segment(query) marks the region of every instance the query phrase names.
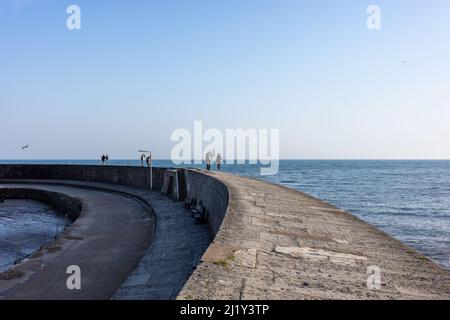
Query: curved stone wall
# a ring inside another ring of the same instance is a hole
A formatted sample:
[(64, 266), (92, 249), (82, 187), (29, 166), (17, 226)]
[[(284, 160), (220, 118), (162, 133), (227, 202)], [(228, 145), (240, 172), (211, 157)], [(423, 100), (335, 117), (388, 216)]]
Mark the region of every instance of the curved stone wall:
[[(178, 296), (180, 300), (200, 300), (321, 299), (450, 299), (450, 272), (392, 237), (352, 215), (321, 200), (288, 188), (259, 180), (218, 172), (198, 172), (197, 183), (190, 185), (201, 189), (201, 194), (209, 194), (212, 198), (221, 197), (219, 184), (210, 180), (218, 180), (228, 188), (229, 204), (217, 234), (202, 258), (200, 263)], [(373, 268), (380, 270), (382, 283), (379, 289), (368, 286), (368, 275)]]
[(72, 219), (75, 220), (80, 216), (82, 209), (82, 201), (78, 199), (71, 197), (61, 193), (43, 190), (27, 188), (2, 188), (0, 191), (0, 199), (26, 199), (33, 200), (41, 202), (48, 204), (56, 209), (60, 214), (65, 214)]
[(204, 208), (206, 208), (208, 214), (207, 218), (213, 234), (216, 235), (221, 226), (229, 205), (229, 195), (228, 188), (219, 180), (211, 176), (207, 175), (195, 170), (186, 170), (186, 186), (188, 199), (196, 199), (200, 201)]
[[(105, 183), (123, 185), (141, 188), (150, 188), (150, 173), (149, 168), (122, 166), (101, 166), (79, 165), (0, 165), (0, 179), (40, 179), (73, 180)], [(153, 168), (152, 172), (153, 190), (160, 190), (163, 182), (165, 168)]]
[[(150, 183), (149, 168), (122, 166), (103, 166), (69, 165), (0, 165), (0, 179), (7, 180), (71, 180), (91, 182), (97, 182), (149, 189)], [(206, 175), (197, 170), (185, 170), (187, 195), (188, 199), (195, 199), (200, 200), (208, 212), (208, 221), (214, 235), (217, 233), (221, 225), (229, 204), (229, 199), (228, 188), (219, 180), (209, 175)], [(152, 168), (153, 182), (153, 190), (160, 191), (164, 183), (164, 172), (168, 169), (164, 168)]]
[[(191, 276), (179, 294), (177, 299), (390, 299), (448, 299), (450, 295), (450, 272), (388, 235), (343, 210), (300, 192), (270, 183), (224, 173), (209, 173), (198, 170), (185, 170), (186, 197), (201, 201), (208, 214), (208, 222), (215, 237)], [(141, 188), (140, 192), (146, 193), (150, 182), (148, 168), (129, 167), (51, 165), (0, 165), (0, 181), (5, 180), (15, 181), (40, 179), (49, 180), (74, 180), (106, 183)], [(381, 290), (373, 290), (367, 286), (367, 271), (374, 266), (381, 270), (383, 284)], [(153, 190), (162, 190), (165, 169), (153, 168)], [(163, 238), (171, 237), (165, 234), (173, 225), (159, 232)]]
[[(140, 262), (146, 268), (136, 268), (135, 272), (130, 275), (130, 281), (123, 282), (123, 287), (113, 298), (120, 299), (125, 297), (152, 298), (162, 297), (175, 299), (208, 246), (221, 224), (228, 207), (228, 190), (224, 184), (212, 177), (193, 170), (178, 170), (158, 168), (153, 169), (154, 179), (152, 188), (161, 192), (165, 174), (170, 171), (177, 182), (181, 178), (185, 196), (199, 200), (207, 211), (209, 224), (197, 223), (189, 213), (182, 203), (175, 201), (176, 197), (169, 197), (157, 192), (148, 192), (147, 179), (149, 172), (147, 168), (126, 167), (45, 165), (0, 165), (0, 192), (9, 192), (7, 197), (24, 198), (49, 201), (50, 194), (46, 194), (44, 190), (39, 194), (17, 189), (28, 185), (32, 188), (71, 190), (73, 188), (87, 194), (91, 191), (98, 191), (121, 195), (136, 200), (151, 211), (152, 230), (151, 235), (151, 240), (154, 245)], [(136, 278), (142, 279), (149, 276), (147, 273), (149, 268), (165, 275), (146, 283), (145, 297), (141, 292), (143, 286), (136, 286)], [(158, 270), (158, 266), (163, 266), (165, 259), (168, 267), (164, 270), (172, 270), (172, 261), (177, 261), (176, 272)], [(164, 252), (164, 258), (160, 258), (159, 247), (166, 249), (171, 248), (170, 253)], [(153, 222), (157, 215), (160, 219), (158, 224)], [(9, 185), (14, 185), (15, 191), (10, 188), (4, 188)], [(159, 215), (153, 211), (155, 207)]]

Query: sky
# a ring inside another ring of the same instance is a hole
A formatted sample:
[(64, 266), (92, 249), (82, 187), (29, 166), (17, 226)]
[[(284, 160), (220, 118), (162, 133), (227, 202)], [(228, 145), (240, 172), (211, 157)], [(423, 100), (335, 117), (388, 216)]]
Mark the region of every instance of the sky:
[[(280, 129), (280, 154), (282, 159), (450, 159), (450, 2), (446, 0), (427, 1), (423, 0), (310, 0), (114, 0), (0, 0), (0, 159), (97, 159), (103, 152), (115, 159), (138, 158), (137, 149), (152, 149), (155, 158), (168, 159), (175, 143), (171, 141), (171, 132), (182, 127), (192, 132), (195, 120), (202, 121), (205, 128), (230, 129)], [(68, 30), (66, 9), (73, 3), (81, 8), (81, 30)], [(381, 30), (369, 30), (366, 25), (368, 5), (378, 5), (381, 10)], [(20, 146), (30, 144), (30, 149), (19, 151)]]

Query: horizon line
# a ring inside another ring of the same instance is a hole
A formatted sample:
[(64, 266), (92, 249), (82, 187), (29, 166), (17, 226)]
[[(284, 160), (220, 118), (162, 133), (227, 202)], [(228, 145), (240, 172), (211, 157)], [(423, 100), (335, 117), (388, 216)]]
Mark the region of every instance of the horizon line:
[[(450, 158), (378, 158), (316, 158), (284, 158), (277, 161), (450, 161)], [(99, 159), (90, 158), (58, 159), (0, 159), (0, 161), (59, 161), (102, 161)], [(140, 161), (139, 159), (133, 158), (125, 158), (119, 159), (111, 159), (108, 161)], [(158, 158), (154, 158), (153, 161), (173, 161), (170, 159)], [(192, 159), (191, 162), (198, 161), (204, 161), (204, 159)], [(235, 161), (245, 161), (247, 162), (251, 160), (245, 159), (232, 160)], [(271, 159), (271, 161), (276, 161), (277, 159)], [(226, 159), (223, 160), (226, 162)]]

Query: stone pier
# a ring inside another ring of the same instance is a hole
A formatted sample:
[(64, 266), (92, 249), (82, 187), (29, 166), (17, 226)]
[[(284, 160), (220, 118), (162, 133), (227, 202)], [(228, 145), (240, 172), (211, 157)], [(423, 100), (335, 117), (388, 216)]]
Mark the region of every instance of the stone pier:
[[(79, 218), (55, 243), (56, 250), (44, 250), (17, 267), (23, 276), (8, 280), (0, 280), (0, 298), (7, 299), (188, 299), (450, 299), (450, 272), (409, 247), (345, 211), (300, 192), (265, 182), (224, 173), (209, 173), (198, 170), (184, 170), (175, 174), (165, 174), (166, 168), (153, 168), (153, 190), (149, 190), (149, 168), (51, 165), (0, 165), (0, 190), (26, 189), (68, 196), (80, 201), (82, 208)], [(86, 283), (81, 292), (69, 292), (65, 286), (66, 264), (81, 264)], [(206, 214), (202, 225), (178, 199), (181, 194), (201, 202)], [(184, 191), (172, 185), (182, 172)], [(170, 197), (162, 193), (168, 186), (165, 176), (172, 177)]]

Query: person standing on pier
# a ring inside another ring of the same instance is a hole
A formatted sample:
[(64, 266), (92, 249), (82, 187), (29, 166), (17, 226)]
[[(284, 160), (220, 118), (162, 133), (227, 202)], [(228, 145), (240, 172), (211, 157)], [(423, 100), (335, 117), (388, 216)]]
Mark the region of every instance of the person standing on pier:
[(222, 156), (219, 152), (217, 155), (216, 161), (216, 165), (217, 169), (218, 170), (220, 171), (221, 169), (222, 159), (223, 161)]
[(105, 161), (106, 165), (108, 165), (109, 157), (109, 155), (106, 155), (105, 157)]
[(208, 151), (206, 154), (205, 158), (206, 166), (207, 171), (210, 171), (211, 169), (212, 156), (211, 151)]
[(145, 158), (146, 158), (144, 154), (141, 154), (140, 161), (141, 159), (141, 167), (144, 167), (144, 162)]
[(104, 154), (101, 156), (102, 165), (105, 165), (106, 157)]

